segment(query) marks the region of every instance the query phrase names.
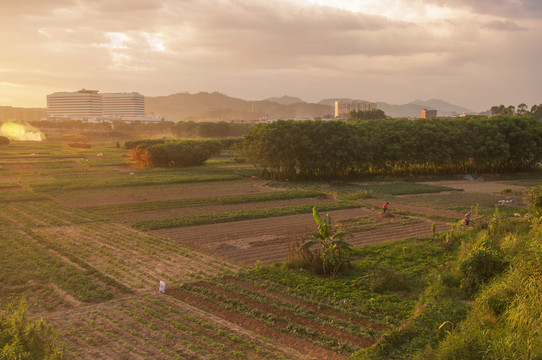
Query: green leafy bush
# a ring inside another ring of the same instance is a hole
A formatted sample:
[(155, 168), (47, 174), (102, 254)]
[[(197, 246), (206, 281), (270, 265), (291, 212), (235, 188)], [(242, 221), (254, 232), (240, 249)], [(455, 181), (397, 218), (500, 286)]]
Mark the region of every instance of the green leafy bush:
[(473, 295), (479, 290), (480, 286), (486, 283), (495, 276), (503, 272), (507, 267), (509, 263), (500, 248), (491, 242), (488, 238), (484, 237), (476, 243), (466, 257), (460, 263), (459, 268), (463, 276), (462, 287), (468, 295)]
[(527, 193), (528, 193), (528, 198), (530, 205), (530, 211), (535, 215), (538, 217), (542, 217), (542, 186), (537, 186), (529, 189)]
[(0, 309), (0, 359), (42, 360), (58, 360), (63, 359), (63, 347), (58, 342), (50, 326), (41, 319), (37, 321), (30, 319), (27, 314), (27, 304), (21, 303), (18, 308), (10, 306), (4, 309)]

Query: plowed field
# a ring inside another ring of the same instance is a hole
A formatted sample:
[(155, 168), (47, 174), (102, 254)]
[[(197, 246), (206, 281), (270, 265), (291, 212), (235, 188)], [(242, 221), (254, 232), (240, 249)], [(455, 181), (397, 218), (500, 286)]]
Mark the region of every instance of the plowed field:
[[(182, 243), (209, 253), (216, 254), (238, 263), (251, 266), (258, 260), (264, 263), (269, 263), (286, 260), (288, 256), (288, 245), (293, 239), (301, 237), (306, 233), (315, 231), (315, 224), (312, 214), (295, 215), (263, 219), (240, 221), (228, 224), (214, 224), (153, 231), (154, 234)], [(353, 233), (354, 237), (348, 240), (352, 245), (357, 246), (414, 237), (428, 236), (432, 233), (431, 222), (425, 220), (415, 223), (402, 224), (398, 221), (391, 223), (392, 218), (382, 218), (382, 225), (372, 227)], [(340, 210), (328, 212), (334, 221), (347, 218), (366, 216), (379, 217), (375, 213), (364, 208)], [(437, 232), (450, 230), (450, 225), (442, 222), (437, 222)]]

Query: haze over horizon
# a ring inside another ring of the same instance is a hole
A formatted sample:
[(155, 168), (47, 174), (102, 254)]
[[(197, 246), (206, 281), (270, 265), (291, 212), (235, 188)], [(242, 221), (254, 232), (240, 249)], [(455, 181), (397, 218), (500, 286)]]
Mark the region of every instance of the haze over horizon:
[(524, 102), (529, 106), (542, 103), (542, 73), (539, 69), (539, 60), (542, 56), (542, 1), (532, 0), (351, 0), (279, 0), (271, 2), (257, 0), (189, 1), (161, 0), (98, 0), (94, 1), (68, 0), (23, 0), (16, 2), (3, 1), (0, 17), (0, 106), (45, 107), (45, 96), (56, 91), (74, 91), (84, 88), (110, 92), (136, 91), (146, 96), (163, 96), (181, 92), (217, 92), (248, 100), (258, 100), (281, 95), (295, 96), (311, 103), (328, 98), (353, 98), (399, 104), (436, 98), (481, 112), (497, 104), (514, 105)]

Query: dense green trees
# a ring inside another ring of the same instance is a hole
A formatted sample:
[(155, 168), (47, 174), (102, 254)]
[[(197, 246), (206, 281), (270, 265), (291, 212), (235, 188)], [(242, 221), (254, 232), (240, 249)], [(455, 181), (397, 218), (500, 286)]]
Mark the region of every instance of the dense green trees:
[(487, 172), (504, 172), (530, 169), (540, 163), (542, 156), (542, 124), (531, 117), (509, 116), (496, 116), (490, 119), (483, 118), (395, 120), (363, 121), (352, 123), (333, 121), (279, 121), (254, 127), (245, 138), (242, 151), (244, 156), (256, 166), (264, 176), (275, 179), (313, 179), (365, 174), (396, 174), (400, 175), (423, 174)]
[(517, 106), (517, 108), (512, 105), (506, 107), (505, 105), (493, 106), (489, 109), (492, 115), (516, 115), (525, 116), (529, 115), (532, 116), (538, 120), (542, 121), (542, 104), (538, 105), (533, 105), (529, 111), (528, 106), (524, 103), (522, 103)]
[(361, 110), (353, 110), (348, 114), (347, 119), (349, 121), (365, 120), (369, 120), (386, 119), (387, 117), (383, 110), (379, 109), (374, 109), (372, 110), (365, 111)]

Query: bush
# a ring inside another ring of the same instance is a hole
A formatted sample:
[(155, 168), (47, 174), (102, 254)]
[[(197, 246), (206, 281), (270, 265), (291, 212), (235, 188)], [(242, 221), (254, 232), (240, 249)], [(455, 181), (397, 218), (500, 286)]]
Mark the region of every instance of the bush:
[(398, 271), (388, 266), (381, 266), (374, 269), (368, 274), (358, 280), (358, 284), (366, 288), (372, 292), (381, 293), (397, 291), (410, 291), (410, 280), (408, 275), (404, 272)]
[(10, 141), (10, 139), (9, 138), (4, 136), (0, 136), (0, 145), (9, 145)]
[(542, 186), (537, 186), (529, 189), (527, 193), (528, 194), (528, 198), (530, 205), (530, 211), (535, 215), (538, 217), (542, 217)]
[(183, 167), (203, 165), (211, 156), (219, 154), (222, 148), (220, 141), (214, 140), (172, 140), (168, 141), (160, 140), (139, 140), (139, 141), (126, 142), (125, 146), (132, 150), (132, 157), (139, 166), (148, 167)]
[(481, 238), (473, 247), (466, 257), (460, 263), (460, 271), (463, 276), (463, 280), (461, 286), (467, 294), (471, 296), (479, 290), (480, 286), (486, 283), (495, 276), (503, 272), (508, 267), (508, 261), (499, 247), (486, 238)]
[(27, 307), (25, 303), (21, 303), (17, 309), (9, 305), (6, 309), (0, 309), (0, 359), (27, 359), (31, 360), (38, 359), (56, 360), (63, 359), (63, 347), (57, 344), (57, 340), (50, 326), (42, 320), (36, 321), (29, 319), (27, 313)]

